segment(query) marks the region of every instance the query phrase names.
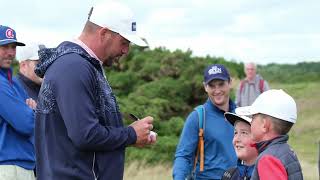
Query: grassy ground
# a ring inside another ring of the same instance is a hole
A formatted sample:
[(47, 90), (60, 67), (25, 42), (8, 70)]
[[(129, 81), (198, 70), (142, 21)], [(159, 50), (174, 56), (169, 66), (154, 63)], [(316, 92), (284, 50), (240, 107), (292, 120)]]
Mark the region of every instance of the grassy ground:
[[(318, 161), (320, 134), (320, 122), (319, 124), (320, 116), (319, 110), (320, 104), (320, 94), (319, 96), (320, 82), (315, 83), (308, 83), (286, 84), (271, 84), (272, 88), (280, 89), (281, 88), (293, 96), (297, 103), (298, 109), (298, 118), (297, 122), (294, 126), (289, 135), (290, 135), (289, 143), (297, 154), (302, 166), (304, 177), (307, 180), (319, 180), (318, 167)], [(142, 165), (136, 162), (134, 163), (126, 164), (124, 180), (142, 180), (146, 179), (151, 180), (166, 180), (172, 179), (171, 175), (172, 169), (171, 165), (162, 164), (151, 166)]]

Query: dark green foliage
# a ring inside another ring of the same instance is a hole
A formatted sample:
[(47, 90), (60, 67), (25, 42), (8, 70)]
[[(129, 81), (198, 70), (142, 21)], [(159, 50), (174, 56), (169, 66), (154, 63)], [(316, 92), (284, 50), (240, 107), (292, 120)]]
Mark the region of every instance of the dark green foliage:
[(287, 83), (308, 82), (320, 81), (320, 63), (318, 62), (309, 62), (311, 63), (301, 62), (303, 63), (293, 64), (270, 64), (265, 66), (259, 67), (259, 71), (263, 76), (266, 79), (273, 82)]

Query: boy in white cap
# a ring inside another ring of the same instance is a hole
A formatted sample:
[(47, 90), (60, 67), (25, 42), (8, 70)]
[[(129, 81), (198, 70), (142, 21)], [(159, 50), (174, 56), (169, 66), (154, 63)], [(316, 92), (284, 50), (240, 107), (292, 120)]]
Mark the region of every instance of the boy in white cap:
[(18, 49), (17, 54), (17, 59), (19, 62), (19, 71), (17, 75), (17, 77), (20, 82), (23, 86), (30, 98), (31, 98), (36, 101), (37, 101), (39, 91), (40, 91), (41, 84), (42, 82), (42, 78), (38, 77), (34, 72), (35, 68), (39, 61), (38, 51), (43, 48), (45, 48), (45, 46), (41, 44), (31, 44), (26, 46), (25, 46)]
[(250, 124), (252, 120), (251, 117), (238, 115), (230, 112), (225, 112), (225, 118), (234, 126), (234, 130), (233, 145), (235, 150), (238, 158), (238, 162), (236, 167), (232, 167), (225, 172), (222, 177), (222, 180), (249, 180), (251, 177), (254, 168), (254, 164), (258, 155), (258, 152), (254, 146), (251, 145), (255, 143), (253, 142), (251, 135), (251, 128)]
[(295, 101), (292, 97), (282, 90), (270, 90), (261, 94), (254, 102), (251, 106), (241, 107), (236, 109), (236, 113), (242, 115), (252, 115), (251, 132), (253, 140), (257, 142), (255, 147), (258, 149), (259, 155), (255, 165), (251, 179), (255, 180), (258, 179), (264, 180), (271, 179), (283, 180), (281, 179), (298, 180), (303, 179), (301, 167), (296, 155), (287, 143), (288, 139), (288, 133), (295, 122), (297, 118), (297, 109)]

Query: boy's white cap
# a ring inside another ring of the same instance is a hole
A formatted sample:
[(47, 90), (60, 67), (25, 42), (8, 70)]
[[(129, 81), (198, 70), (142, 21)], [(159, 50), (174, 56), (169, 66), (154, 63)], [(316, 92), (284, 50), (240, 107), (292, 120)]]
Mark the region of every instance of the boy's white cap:
[(239, 120), (247, 123), (250, 125), (252, 120), (251, 118), (247, 116), (241, 115), (236, 114), (236, 113), (227, 112), (225, 113), (224, 114), (225, 118), (229, 121), (229, 123), (233, 125), (234, 127), (234, 123)]
[(267, 115), (286, 121), (293, 123), (295, 123), (297, 118), (297, 109), (295, 100), (289, 95), (281, 89), (279, 90), (272, 89), (274, 90), (269, 90), (264, 92), (260, 95), (256, 99), (251, 106), (240, 107), (235, 110), (237, 114), (242, 115), (252, 115), (260, 113)]
[(90, 12), (89, 14), (89, 21), (93, 23), (102, 27), (105, 27), (114, 32), (118, 33), (123, 37), (133, 43), (139, 46), (147, 46), (146, 42), (142, 40), (142, 38), (137, 35), (137, 26), (136, 22), (133, 17), (133, 13), (128, 7), (121, 3), (116, 1), (104, 1), (104, 2), (94, 5), (90, 16)]
[(45, 48), (45, 46), (41, 44), (31, 44), (29, 45), (17, 48), (17, 59), (19, 62), (27, 60), (39, 60), (38, 51), (43, 48)]

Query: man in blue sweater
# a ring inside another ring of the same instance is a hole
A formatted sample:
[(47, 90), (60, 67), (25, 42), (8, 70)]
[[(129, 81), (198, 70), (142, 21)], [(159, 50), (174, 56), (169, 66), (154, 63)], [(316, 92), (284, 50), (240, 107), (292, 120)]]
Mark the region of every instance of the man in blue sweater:
[(132, 14), (129, 8), (117, 2), (107, 2), (94, 6), (79, 38), (71, 41), (62, 42), (57, 48), (43, 49), (39, 52), (40, 62), (35, 69), (38, 76), (44, 78), (38, 98), (38, 103), (36, 113), (36, 125), (35, 129), (37, 180), (68, 180), (72, 179), (83, 180), (119, 180), (123, 178), (125, 152), (125, 148), (129, 146), (135, 146), (139, 147), (154, 143), (157, 139), (149, 137), (153, 119), (149, 116), (136, 121), (128, 127), (124, 126), (118, 104), (104, 73), (103, 66), (110, 66), (122, 56), (128, 53), (130, 42), (140, 45), (145, 45), (144, 41), (136, 35), (136, 23), (132, 18)]
[(16, 46), (24, 46), (24, 44), (16, 40), (16, 32), (10, 27), (0, 25), (0, 179), (31, 180), (35, 179), (34, 178), (33, 170), (35, 166), (34, 137), (34, 115), (33, 111), (30, 107), (35, 108), (35, 102), (29, 99), (23, 88), (19, 83), (17, 79), (12, 77), (12, 70), (11, 65), (16, 53)]
[[(196, 164), (195, 174), (195, 179), (221, 179), (222, 176), (225, 170), (236, 165), (237, 159), (232, 142), (234, 130), (233, 126), (225, 120), (224, 115), (225, 112), (234, 112), (235, 105), (231, 100), (229, 96), (231, 87), (231, 78), (226, 68), (220, 64), (214, 64), (207, 67), (204, 72), (204, 87), (209, 97), (207, 101), (203, 104), (205, 113), (204, 115), (205, 119), (203, 123), (204, 133), (204, 170), (200, 172), (200, 165), (199, 160)], [(199, 128), (198, 112), (194, 111), (190, 113), (185, 122), (183, 130), (180, 137), (180, 141), (177, 147), (173, 169), (173, 176), (174, 180), (184, 180), (191, 172), (194, 167), (194, 157), (197, 151)]]

